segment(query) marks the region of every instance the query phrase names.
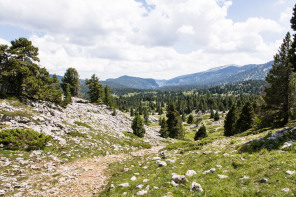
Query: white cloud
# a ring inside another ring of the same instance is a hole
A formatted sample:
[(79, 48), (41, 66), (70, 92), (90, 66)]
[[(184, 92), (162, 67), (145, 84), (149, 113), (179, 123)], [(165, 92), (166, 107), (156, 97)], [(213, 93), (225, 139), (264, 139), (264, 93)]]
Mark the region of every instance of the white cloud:
[(102, 0), (98, 1), (90, 0), (75, 0), (71, 1), (63, 0), (42, 1), (38, 0), (16, 0), (12, 1), (0, 0), (0, 23), (6, 23), (44, 32), (44, 36), (32, 35), (30, 39), (39, 48), (41, 63), (52, 73), (62, 74), (69, 66), (76, 67), (82, 77), (90, 77), (94, 72), (101, 78), (117, 77), (125, 74), (143, 77), (168, 78), (183, 74), (201, 71), (211, 67), (229, 64), (263, 63), (270, 60), (278, 47), (278, 42), (266, 43), (260, 34), (264, 32), (282, 34), (287, 31), (286, 26), (290, 10), (286, 10), (278, 21), (261, 18), (250, 18), (244, 22), (236, 23), (227, 18), (227, 11), (232, 2), (228, 0), (146, 0), (148, 5), (154, 5), (148, 11), (141, 3), (131, 0)]

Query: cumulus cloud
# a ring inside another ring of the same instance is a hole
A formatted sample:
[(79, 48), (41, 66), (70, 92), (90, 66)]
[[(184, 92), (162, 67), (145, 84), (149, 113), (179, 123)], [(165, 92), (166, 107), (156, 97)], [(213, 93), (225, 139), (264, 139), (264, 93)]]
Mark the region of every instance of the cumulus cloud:
[(95, 72), (101, 78), (117, 77), (125, 74), (143, 77), (168, 78), (183, 74), (201, 71), (211, 67), (230, 64), (263, 63), (270, 60), (278, 47), (278, 41), (271, 43), (265, 42), (261, 34), (265, 32), (281, 34), (287, 30), (286, 24), (291, 10), (286, 10), (278, 21), (262, 18), (250, 18), (243, 22), (235, 23), (227, 17), (228, 8), (232, 5), (232, 1), (226, 0), (147, 0), (143, 3), (132, 0), (102, 0), (98, 1), (88, 0), (75, 0), (71, 1), (63, 0), (40, 1), (36, 0), (16, 0), (12, 1), (0, 0), (0, 23), (11, 24), (35, 31), (42, 31), (45, 35), (39, 36), (33, 34), (30, 38), (39, 49), (41, 62), (51, 73), (63, 74), (66, 69), (71, 66), (77, 68), (82, 78), (89, 77)]

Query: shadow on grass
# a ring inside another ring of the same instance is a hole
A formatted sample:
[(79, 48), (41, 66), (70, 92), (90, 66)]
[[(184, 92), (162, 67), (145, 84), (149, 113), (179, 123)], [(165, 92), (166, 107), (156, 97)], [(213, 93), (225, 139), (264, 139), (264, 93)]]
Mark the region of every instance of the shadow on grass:
[(296, 140), (296, 128), (292, 127), (291, 128), (280, 130), (274, 133), (268, 133), (265, 137), (254, 140), (251, 141), (243, 145), (239, 148), (239, 152), (246, 152), (248, 153), (259, 152), (263, 149), (265, 149), (269, 151), (274, 150), (278, 150), (282, 149), (283, 145), (288, 142)]

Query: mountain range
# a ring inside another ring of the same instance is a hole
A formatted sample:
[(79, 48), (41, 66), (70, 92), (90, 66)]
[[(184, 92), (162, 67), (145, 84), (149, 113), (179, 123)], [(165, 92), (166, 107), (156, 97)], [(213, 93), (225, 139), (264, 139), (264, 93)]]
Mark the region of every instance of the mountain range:
[(251, 80), (265, 80), (265, 77), (272, 65), (274, 61), (271, 61), (264, 64), (251, 64), (242, 66), (232, 65), (219, 67), (202, 72), (195, 73), (176, 77), (168, 80), (159, 80), (148, 78), (143, 78), (127, 76), (122, 76), (118, 78), (112, 79), (108, 79), (105, 81), (101, 81), (102, 84), (110, 86), (112, 88), (125, 88), (148, 89), (156, 89), (169, 86), (212, 86), (228, 84), (244, 81)]

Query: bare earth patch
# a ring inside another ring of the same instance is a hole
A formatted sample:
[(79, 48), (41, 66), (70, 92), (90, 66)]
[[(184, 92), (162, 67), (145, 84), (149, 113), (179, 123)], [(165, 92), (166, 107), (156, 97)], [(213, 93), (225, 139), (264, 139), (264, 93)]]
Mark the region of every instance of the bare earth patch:
[[(103, 187), (108, 183), (110, 176), (107, 171), (109, 164), (120, 161), (124, 158), (128, 158), (158, 153), (157, 152), (164, 147), (162, 146), (155, 146), (150, 149), (143, 149), (129, 154), (111, 155), (94, 158), (83, 159), (79, 159), (71, 163), (69, 163), (59, 166), (57, 170), (60, 174), (57, 181), (46, 189), (41, 189), (40, 193), (38, 192), (40, 196), (91, 196), (97, 194), (102, 191)], [(42, 179), (46, 181), (46, 179), (50, 180), (50, 178), (43, 174), (39, 174), (38, 180)]]

